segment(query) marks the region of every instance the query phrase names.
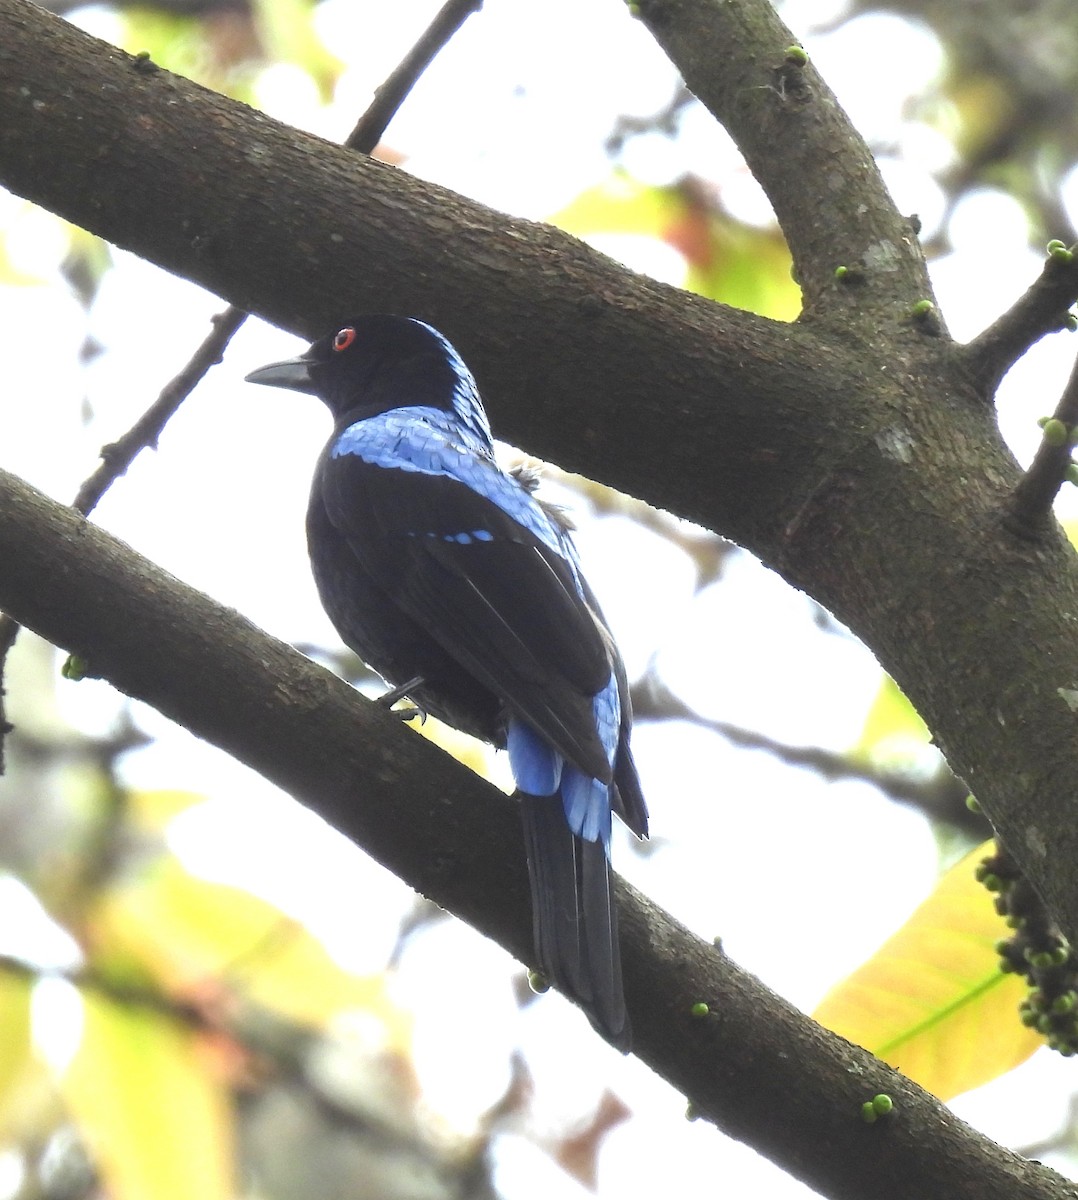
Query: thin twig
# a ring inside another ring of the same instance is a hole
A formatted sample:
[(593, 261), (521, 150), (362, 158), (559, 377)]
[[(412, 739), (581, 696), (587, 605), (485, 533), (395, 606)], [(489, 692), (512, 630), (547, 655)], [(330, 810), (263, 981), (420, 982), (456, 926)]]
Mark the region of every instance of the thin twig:
[[(84, 515), (88, 515), (115, 480), (125, 472), (142, 449), (155, 447), (166, 424), (212, 366), (220, 362), (229, 343), (246, 319), (247, 314), (233, 305), (212, 318), (213, 328), (180, 373), (165, 387), (156, 401), (119, 440), (103, 447), (100, 465), (80, 489), (73, 506)], [(392, 119), (426, 68), (468, 17), (482, 7), (482, 0), (447, 0), (428, 28), (401, 62), (376, 91), (373, 100), (344, 144), (349, 148), (365, 154), (372, 153)]]
[(211, 368), (220, 362), (227, 346), (244, 321), (246, 314), (231, 306), (211, 319), (211, 329), (183, 369), (163, 388), (158, 397), (121, 438), (101, 448), (101, 462), (79, 489), (73, 506), (86, 517), (90, 514), (113, 483), (125, 473), (142, 449), (155, 448), (167, 423)]
[(390, 121), (411, 90), (434, 58), (456, 33), (470, 15), (481, 10), (484, 0), (447, 0), (426, 31), (396, 68), (376, 90), (373, 100), (345, 142), (344, 146), (369, 155), (373, 152)]
[(828, 782), (848, 780), (870, 784), (893, 800), (919, 810), (931, 819), (944, 821), (975, 836), (982, 837), (988, 832), (985, 819), (966, 807), (968, 789), (943, 766), (928, 779), (911, 777), (900, 772), (871, 766), (846, 753), (833, 752), (819, 746), (796, 746), (774, 739), (759, 731), (702, 716), (673, 692), (652, 672), (632, 689), (633, 715), (636, 722), (681, 720), (714, 733), (738, 748), (763, 751), (786, 765), (810, 770)]
[(1068, 254), (1050, 253), (1040, 276), (1015, 304), (961, 350), (972, 384), (986, 400), (992, 397), (1004, 375), (1035, 343), (1047, 334), (1068, 328), (1067, 311), (1078, 298), (1078, 246)]
[(1044, 435), (1032, 462), (1012, 493), (1005, 519), (1006, 527), (1019, 536), (1034, 539), (1042, 535), (1049, 526), (1053, 502), (1064, 481), (1072, 461), (1073, 439), (1078, 431), (1078, 359), (1076, 361), (1053, 416), (1044, 426)]
[[(155, 448), (166, 425), (212, 366), (220, 362), (230, 342), (249, 315), (233, 305), (211, 318), (212, 329), (184, 367), (165, 387), (154, 402), (122, 437), (102, 448), (100, 463), (79, 489), (73, 507), (87, 517), (115, 481), (125, 473), (142, 449)], [(388, 125), (424, 71), (472, 13), (480, 11), (483, 0), (448, 0), (410, 51), (376, 91), (373, 100), (344, 144), (349, 148), (365, 154), (372, 154)], [(4, 677), (7, 656), (18, 636), (20, 626), (6, 614), (0, 613), (0, 775), (4, 775), (4, 740), (12, 728), (6, 717)]]

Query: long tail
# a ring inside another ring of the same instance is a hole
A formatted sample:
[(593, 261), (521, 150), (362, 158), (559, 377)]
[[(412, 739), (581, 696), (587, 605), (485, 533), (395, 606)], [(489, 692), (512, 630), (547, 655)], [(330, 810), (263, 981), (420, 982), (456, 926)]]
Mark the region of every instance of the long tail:
[(521, 803), (531, 890), (535, 947), (540, 967), (552, 983), (584, 1009), (595, 1028), (611, 1043), (627, 1054), (631, 1047), (631, 1030), (624, 999), (616, 910), (607, 848), (602, 837), (589, 840), (572, 832), (567, 822), (562, 795), (538, 796), (518, 792)]

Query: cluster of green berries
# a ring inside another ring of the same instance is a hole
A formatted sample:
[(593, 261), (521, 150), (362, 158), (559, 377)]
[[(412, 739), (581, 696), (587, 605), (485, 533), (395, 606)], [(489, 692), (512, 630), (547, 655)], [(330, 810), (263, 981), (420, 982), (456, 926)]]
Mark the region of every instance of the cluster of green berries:
[[(1074, 261), (1076, 248), (1068, 248), (1064, 242), (1058, 239), (1053, 239), (1047, 243), (1046, 251), (1049, 261), (1064, 266), (1070, 266)], [(1071, 332), (1078, 331), (1078, 315), (1073, 311), (1069, 311), (1064, 315), (1063, 322), (1064, 328)]]
[(995, 908), (1014, 933), (996, 944), (1002, 972), (1019, 974), (1029, 983), (1030, 991), (1019, 1007), (1020, 1021), (1042, 1034), (1050, 1048), (1068, 1057), (1078, 1053), (1078, 959), (1067, 941), (1053, 926), (1041, 901), (1006, 850), (997, 841), (995, 851), (978, 865), (976, 877), (994, 896)]
[(891, 1096), (887, 1094), (881, 1093), (874, 1096), (872, 1100), (864, 1102), (861, 1107), (861, 1118), (865, 1123), (873, 1124), (882, 1118), (887, 1116), (894, 1110), (894, 1102)]
[[(1043, 432), (1044, 439), (1047, 444), (1061, 449), (1065, 447), (1072, 451), (1078, 446), (1078, 426), (1072, 426), (1055, 417), (1041, 417), (1038, 422)], [(1046, 247), (1049, 262), (1067, 266), (1074, 262), (1076, 248), (1069, 248), (1060, 239), (1052, 239)], [(1078, 314), (1069, 310), (1063, 317), (1063, 326), (1070, 332), (1078, 331)], [(1078, 464), (1071, 462), (1067, 467), (1065, 474), (1065, 481), (1078, 485)]]
[[(1042, 430), (1045, 441), (1050, 445), (1061, 448), (1066, 447), (1073, 452), (1078, 445), (1078, 426), (1069, 426), (1057, 418), (1041, 417), (1037, 421)], [(1067, 468), (1065, 477), (1068, 482), (1078, 484), (1078, 464), (1071, 462)]]

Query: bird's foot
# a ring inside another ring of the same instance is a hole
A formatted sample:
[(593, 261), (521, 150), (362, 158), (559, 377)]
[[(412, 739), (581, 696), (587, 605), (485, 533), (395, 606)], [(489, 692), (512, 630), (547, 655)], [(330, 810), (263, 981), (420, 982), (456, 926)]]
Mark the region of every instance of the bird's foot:
[[(424, 680), (422, 676), (416, 676), (399, 686), (391, 689), (380, 697), (376, 702), (388, 710), (392, 710), (394, 705), (399, 701), (409, 696), (410, 692), (423, 684)], [(393, 712), (402, 720), (409, 721), (419, 716), (421, 725), (426, 722), (427, 712), (412, 702), (408, 706)]]

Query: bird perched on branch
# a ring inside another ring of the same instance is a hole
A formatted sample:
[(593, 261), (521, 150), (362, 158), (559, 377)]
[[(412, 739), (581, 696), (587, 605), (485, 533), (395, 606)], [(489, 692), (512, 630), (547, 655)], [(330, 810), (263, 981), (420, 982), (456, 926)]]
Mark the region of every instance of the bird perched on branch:
[(629, 745), (631, 709), (623, 664), (591, 590), (582, 575), (567, 519), (535, 496), (535, 477), (501, 470), (474, 377), (451, 344), (431, 326), (412, 318), (371, 314), (346, 322), (296, 357), (248, 374), (248, 381), (315, 394), (334, 414), (334, 431), (316, 467), (307, 517), (308, 548), (321, 601), (344, 642), (388, 682), (394, 692), (451, 725), (508, 750), (525, 829), (538, 966), (553, 983), (583, 1007), (599, 1032), (626, 1051), (632, 1037), (623, 994), (615, 902), (609, 860), (612, 812), (640, 837), (647, 835), (647, 812)]

